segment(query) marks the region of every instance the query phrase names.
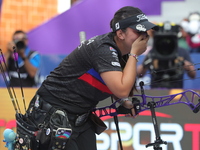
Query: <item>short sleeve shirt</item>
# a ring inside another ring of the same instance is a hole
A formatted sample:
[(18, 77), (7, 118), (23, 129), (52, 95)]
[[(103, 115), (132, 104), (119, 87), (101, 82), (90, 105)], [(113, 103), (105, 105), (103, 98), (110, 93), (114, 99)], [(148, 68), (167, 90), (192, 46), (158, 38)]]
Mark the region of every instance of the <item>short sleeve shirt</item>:
[(98, 102), (112, 95), (112, 92), (108, 88), (100, 76), (100, 73), (110, 71), (122, 71), (121, 66), (119, 62), (119, 58), (121, 57), (121, 53), (116, 45), (113, 41), (112, 33), (106, 34), (94, 37), (82, 43), (61, 62), (58, 67), (53, 70), (44, 82), (43, 84), (51, 94), (57, 98), (57, 102), (49, 102), (55, 105), (71, 108), (78, 106), (84, 110), (90, 108), (95, 107)]

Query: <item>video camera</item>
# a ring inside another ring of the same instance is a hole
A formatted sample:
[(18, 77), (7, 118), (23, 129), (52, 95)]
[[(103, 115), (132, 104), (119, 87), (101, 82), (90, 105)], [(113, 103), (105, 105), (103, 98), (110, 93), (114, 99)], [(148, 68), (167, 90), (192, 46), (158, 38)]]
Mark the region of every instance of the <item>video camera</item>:
[(157, 84), (152, 85), (152, 87), (154, 87), (177, 88), (175, 87), (179, 85), (182, 83), (173, 83), (169, 81), (171, 81), (178, 80), (183, 74), (183, 70), (175, 69), (170, 69), (172, 68), (179, 67), (183, 65), (183, 59), (179, 56), (178, 49), (178, 35), (180, 27), (179, 26), (169, 22), (165, 22), (157, 25), (159, 27), (158, 31), (154, 31), (153, 41), (153, 45), (150, 57), (151, 57), (152, 62), (151, 63), (150, 69), (158, 73), (152, 74), (152, 81), (161, 81)]
[(159, 29), (157, 30), (159, 31), (154, 31), (154, 39), (152, 53), (152, 57), (155, 59), (164, 60), (168, 60), (175, 59), (178, 55), (177, 48), (178, 50), (178, 35), (177, 37), (179, 30), (179, 26), (171, 23), (169, 22), (163, 22), (165, 23), (158, 24)]

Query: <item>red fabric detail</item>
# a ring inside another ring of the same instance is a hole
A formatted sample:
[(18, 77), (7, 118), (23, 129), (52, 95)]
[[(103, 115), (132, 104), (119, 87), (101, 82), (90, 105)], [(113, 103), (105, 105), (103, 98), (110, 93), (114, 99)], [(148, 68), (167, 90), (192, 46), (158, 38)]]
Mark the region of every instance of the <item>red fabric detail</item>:
[(89, 74), (85, 73), (87, 74), (85, 74), (78, 78), (79, 79), (80, 79), (88, 83), (92, 86), (98, 89), (103, 92), (110, 94), (112, 94), (112, 93), (108, 88), (107, 86), (103, 84), (99, 81)]

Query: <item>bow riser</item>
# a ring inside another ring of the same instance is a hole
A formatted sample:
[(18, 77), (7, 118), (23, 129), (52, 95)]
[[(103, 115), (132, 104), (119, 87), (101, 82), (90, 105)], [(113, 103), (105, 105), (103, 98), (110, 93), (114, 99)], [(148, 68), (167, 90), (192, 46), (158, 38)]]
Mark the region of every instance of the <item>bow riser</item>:
[[(172, 105), (179, 104), (184, 104), (188, 106), (194, 113), (197, 113), (200, 109), (200, 95), (197, 93), (191, 90), (188, 90), (181, 93), (171, 95), (163, 96), (157, 96), (139, 95), (134, 95), (134, 98), (136, 98), (140, 100), (140, 111), (137, 112), (140, 113), (146, 110), (149, 110), (150, 108), (148, 104), (150, 102), (155, 102), (155, 106), (153, 107), (158, 108)], [(118, 100), (109, 106), (99, 108), (95, 108), (94, 110), (95, 114), (99, 116), (99, 117), (110, 116), (114, 116), (118, 115), (117, 110), (117, 102), (120, 100)], [(198, 100), (196, 104), (195, 103), (197, 98)]]

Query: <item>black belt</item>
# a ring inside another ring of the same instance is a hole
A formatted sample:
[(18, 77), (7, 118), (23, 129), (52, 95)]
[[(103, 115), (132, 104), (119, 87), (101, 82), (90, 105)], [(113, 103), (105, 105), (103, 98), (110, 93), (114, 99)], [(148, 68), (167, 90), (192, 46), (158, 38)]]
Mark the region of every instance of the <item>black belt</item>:
[(74, 125), (76, 126), (80, 126), (84, 124), (88, 119), (89, 116), (91, 112), (86, 112), (88, 113), (79, 114), (75, 114), (67, 113), (68, 115), (69, 120), (73, 121)]
[(53, 113), (56, 109), (50, 104), (49, 103), (42, 99), (43, 101), (43, 106), (42, 104), (41, 109), (46, 111), (50, 113), (50, 114), (54, 114)]
[[(68, 118), (69, 120), (73, 121), (75, 126), (80, 126), (86, 122), (89, 116), (89, 115), (91, 112), (89, 111), (85, 113), (81, 114), (75, 114), (69, 113), (66, 109), (65, 111), (67, 112)], [(53, 114), (54, 111), (58, 109), (55, 108), (50, 104), (44, 100), (42, 98), (43, 103), (41, 107), (41, 109), (47, 111), (50, 115)], [(41, 98), (38, 97), (38, 99), (42, 100), (41, 99)], [(37, 96), (39, 96), (38, 94)]]

